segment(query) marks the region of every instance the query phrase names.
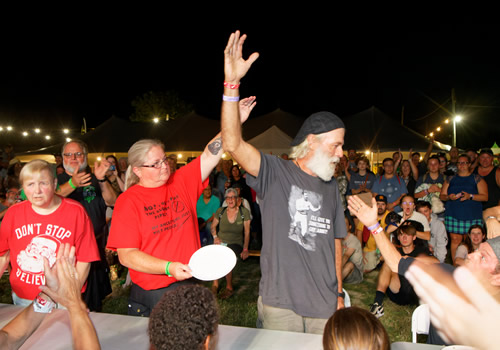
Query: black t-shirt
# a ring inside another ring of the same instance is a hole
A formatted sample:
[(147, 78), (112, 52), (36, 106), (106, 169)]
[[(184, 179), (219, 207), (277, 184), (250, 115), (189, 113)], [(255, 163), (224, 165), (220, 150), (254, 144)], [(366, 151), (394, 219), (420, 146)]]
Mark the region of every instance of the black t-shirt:
[[(107, 207), (102, 195), (101, 189), (96, 177), (91, 173), (91, 184), (84, 187), (79, 187), (76, 189), (69, 195), (67, 197), (77, 201), (84, 206), (92, 222), (95, 236), (99, 236), (104, 233), (107, 233), (106, 216), (106, 209)], [(62, 185), (70, 180), (71, 176), (66, 173), (62, 173), (57, 176), (58, 184)], [(86, 171), (90, 173), (90, 169)]]
[[(431, 322), (429, 329), (429, 333), (427, 341), (428, 344), (443, 345), (452, 345), (445, 342), (439, 335)], [(400, 276), (400, 278), (403, 277), (406, 272), (411, 265), (415, 260), (410, 254), (406, 259), (401, 259), (398, 265), (398, 273)], [(451, 273), (455, 270), (455, 267), (451, 265), (443, 263), (440, 263), (439, 266), (445, 271)]]

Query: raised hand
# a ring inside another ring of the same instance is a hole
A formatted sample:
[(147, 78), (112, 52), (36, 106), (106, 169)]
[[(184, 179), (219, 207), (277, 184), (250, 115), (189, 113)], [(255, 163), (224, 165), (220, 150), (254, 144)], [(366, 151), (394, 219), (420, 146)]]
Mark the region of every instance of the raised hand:
[(48, 260), (44, 258), (44, 272), (46, 279), (46, 285), (39, 288), (52, 299), (68, 308), (68, 309), (74, 306), (79, 306), (81, 302), (81, 286), (75, 266), (75, 247), (67, 243), (61, 245), (58, 251), (56, 263), (50, 268)]
[(366, 227), (372, 226), (377, 223), (377, 207), (375, 198), (372, 198), (372, 207), (367, 206), (358, 196), (354, 195), (349, 197), (348, 202), (348, 208)]
[(238, 84), (245, 75), (255, 60), (259, 57), (259, 53), (253, 53), (246, 61), (242, 56), (242, 50), (243, 44), (246, 39), (246, 35), (239, 36), (241, 32), (237, 31), (231, 34), (224, 52), (224, 61), (225, 81), (234, 84)]
[(77, 168), (72, 175), (72, 184), (77, 187), (83, 187), (87, 186), (91, 184), (91, 174), (83, 172), (79, 172), (79, 169)]
[(243, 123), (247, 120), (251, 112), (255, 106), (256, 104), (256, 98), (255, 96), (251, 96), (240, 100), (239, 105), (240, 120), (242, 124)]
[(98, 180), (103, 180), (111, 164), (106, 160), (104, 159), (100, 162), (95, 162), (94, 165), (94, 174)]

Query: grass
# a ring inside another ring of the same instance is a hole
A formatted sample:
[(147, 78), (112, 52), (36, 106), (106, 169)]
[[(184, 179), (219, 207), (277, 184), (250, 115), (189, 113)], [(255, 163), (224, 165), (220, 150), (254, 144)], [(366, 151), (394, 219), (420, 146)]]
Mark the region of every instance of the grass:
[[(245, 261), (238, 261), (233, 274), (234, 295), (226, 300), (218, 300), (222, 324), (256, 328), (257, 312), (256, 302), (258, 295), (258, 286), (260, 278), (259, 257), (250, 257)], [(389, 334), (391, 342), (402, 341), (411, 341), (411, 315), (416, 306), (400, 306), (392, 303), (387, 297), (384, 302), (385, 315), (380, 320)], [(360, 284), (354, 285), (344, 285), (351, 299), (351, 304), (363, 308), (368, 309), (374, 298), (376, 287), (378, 271), (374, 271), (365, 275), (364, 281)], [(123, 288), (122, 286), (126, 276), (126, 269), (119, 269), (120, 279), (112, 282), (113, 293), (106, 298), (103, 304), (103, 312), (118, 314), (127, 314), (129, 287)], [(12, 303), (10, 287), (8, 276), (4, 275), (0, 280), (0, 303)], [(220, 280), (220, 292), (225, 288), (225, 280)], [(204, 282), (207, 287), (211, 286), (211, 282)], [(418, 338), (422, 343), (426, 338)]]

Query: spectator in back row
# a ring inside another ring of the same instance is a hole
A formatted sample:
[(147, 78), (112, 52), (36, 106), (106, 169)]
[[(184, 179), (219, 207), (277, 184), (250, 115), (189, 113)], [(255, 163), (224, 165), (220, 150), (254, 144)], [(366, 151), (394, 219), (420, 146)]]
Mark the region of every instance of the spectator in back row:
[(482, 149), (478, 158), (479, 160), (479, 166), (474, 169), (473, 173), (481, 176), (486, 183), (488, 192), (488, 200), (483, 202), (482, 205), (483, 211), (487, 209), (495, 206), (500, 205), (500, 168), (493, 165), (493, 152), (489, 149)]
[(413, 164), (408, 160), (403, 160), (401, 164), (401, 169), (399, 175), (400, 175), (400, 179), (405, 183), (407, 189), (407, 193), (411, 195), (413, 195), (415, 190), (416, 183), (416, 179), (418, 172), (418, 171)]
[(356, 164), (358, 171), (357, 173), (352, 173), (349, 183), (349, 187), (351, 194), (357, 194), (361, 193), (370, 192), (376, 179), (374, 174), (370, 171), (369, 166), (369, 161), (365, 156), (357, 158)]
[(383, 165), (384, 173), (377, 178), (372, 188), (373, 195), (381, 194), (386, 196), (388, 204), (388, 211), (401, 211), (400, 203), (403, 196), (408, 193), (405, 182), (401, 180), (399, 176), (395, 174), (394, 167), (394, 162), (392, 158), (387, 158), (383, 160)]
[(217, 197), (212, 195), (212, 188), (210, 184), (208, 184), (203, 191), (202, 195), (200, 197), (197, 202), (196, 207), (197, 216), (199, 221), (200, 239), (201, 245), (204, 246), (213, 243), (211, 232), (211, 225), (214, 218), (214, 214), (220, 206), (220, 201)]
[(451, 242), (450, 252), (451, 252), (452, 261), (454, 260), (456, 251), (463, 238), (471, 225), (478, 224), (482, 224), (482, 202), (488, 201), (488, 188), (486, 183), (478, 174), (471, 174), (469, 168), (470, 162), (469, 157), (465, 154), (458, 156), (458, 171), (456, 175), (448, 177), (443, 185), (440, 197), (441, 201), (446, 201), (445, 224), (447, 232), (450, 234)]
[(431, 156), (427, 162), (428, 172), (420, 176), (416, 184), (415, 194), (415, 198), (419, 201), (425, 201), (430, 203), (433, 207), (433, 211), (437, 214), (444, 212), (444, 207), (443, 203), (439, 199), (440, 194), (442, 186), (444, 182), (444, 176), (440, 173), (439, 169), (439, 165), (440, 159), (436, 156)]
[(448, 236), (443, 222), (439, 220), (436, 214), (434, 214), (430, 203), (425, 201), (417, 201), (416, 208), (417, 212), (425, 216), (429, 223), (430, 227), (430, 232), (431, 236), (428, 245), (429, 245), (429, 249), (433, 254), (442, 264), (445, 260), (447, 253)]

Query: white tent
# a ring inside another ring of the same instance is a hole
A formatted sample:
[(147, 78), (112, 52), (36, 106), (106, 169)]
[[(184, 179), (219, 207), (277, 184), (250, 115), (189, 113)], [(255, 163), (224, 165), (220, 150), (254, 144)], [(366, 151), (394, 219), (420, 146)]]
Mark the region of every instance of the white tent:
[(289, 153), (290, 149), (290, 145), (293, 139), (275, 125), (274, 125), (269, 128), (260, 134), (253, 138), (247, 141), (247, 142), (255, 147), (264, 153), (277, 155), (278, 156), (284, 153)]

